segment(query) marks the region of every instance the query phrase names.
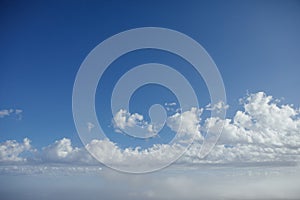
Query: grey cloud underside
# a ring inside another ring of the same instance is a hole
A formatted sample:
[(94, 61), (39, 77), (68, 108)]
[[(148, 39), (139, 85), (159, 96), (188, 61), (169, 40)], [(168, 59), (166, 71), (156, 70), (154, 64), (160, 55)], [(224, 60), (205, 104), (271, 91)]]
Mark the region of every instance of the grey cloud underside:
[[(222, 120), (215, 118), (209, 118), (205, 120), (202, 126), (200, 126), (200, 109), (193, 109), (180, 114), (183, 124), (181, 132), (186, 134), (194, 132), (197, 136), (193, 144), (186, 152), (176, 163), (182, 165), (217, 164), (215, 165), (250, 163), (254, 165), (260, 165), (274, 163), (274, 165), (287, 163), (293, 165), (297, 164), (299, 160), (300, 150), (300, 123), (299, 110), (290, 105), (281, 105), (278, 101), (262, 92), (247, 96), (243, 100), (243, 110), (237, 111), (233, 118)], [(1, 165), (7, 165), (16, 164), (20, 165), (56, 163), (63, 164), (98, 165), (99, 163), (83, 148), (73, 147), (70, 139), (64, 138), (53, 143), (39, 151), (32, 146), (29, 139), (25, 138), (23, 142), (18, 142), (13, 140), (9, 140), (0, 144), (0, 161)], [(140, 157), (141, 162), (154, 148), (158, 153), (153, 161), (159, 162), (160, 151), (169, 153), (163, 156), (172, 156), (172, 154), (181, 148), (180, 145), (166, 145), (158, 144), (151, 148), (144, 150), (139, 148), (131, 149), (121, 149), (115, 144), (107, 140), (94, 140), (85, 147), (93, 150), (98, 153), (105, 161), (106, 157), (116, 156), (115, 163), (126, 161), (132, 162), (134, 161), (127, 158), (136, 157)], [(199, 158), (199, 151), (204, 137), (200, 133), (209, 130), (213, 132), (217, 127), (224, 124), (222, 135), (214, 148), (206, 158), (202, 159)], [(177, 119), (175, 115), (168, 120), (169, 127), (176, 127)], [(114, 156), (110, 152), (115, 152)], [(165, 159), (162, 155), (161, 160)]]

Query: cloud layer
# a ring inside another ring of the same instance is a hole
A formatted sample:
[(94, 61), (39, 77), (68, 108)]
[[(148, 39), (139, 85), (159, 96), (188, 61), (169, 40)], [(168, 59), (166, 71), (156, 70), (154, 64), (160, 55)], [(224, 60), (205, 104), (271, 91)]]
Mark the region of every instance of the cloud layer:
[[(271, 96), (269, 96), (262, 92), (250, 95), (242, 99), (243, 109), (236, 112), (232, 119), (227, 119), (223, 120), (216, 118), (208, 118), (201, 124), (200, 114), (203, 110), (194, 108), (189, 111), (182, 113), (178, 113), (168, 118), (167, 125), (173, 130), (178, 130), (178, 135), (179, 139), (183, 139), (188, 135), (196, 134), (196, 139), (193, 144), (177, 162), (180, 164), (220, 164), (253, 163), (259, 164), (263, 163), (298, 162), (300, 153), (300, 124), (299, 109), (295, 109), (292, 105), (283, 105)], [(158, 144), (148, 149), (136, 148), (131, 148), (121, 149), (114, 143), (108, 140), (94, 140), (84, 148), (73, 147), (70, 139), (64, 138), (53, 143), (39, 151), (34, 150), (30, 144), (30, 140), (26, 138), (21, 144), (13, 140), (9, 140), (0, 144), (0, 162), (3, 164), (15, 162), (20, 163), (40, 162), (41, 163), (63, 163), (68, 164), (72, 163), (93, 165), (97, 163), (93, 157), (85, 150), (88, 149), (93, 155), (106, 163), (128, 165), (133, 164), (142, 166), (145, 161), (150, 159), (151, 163), (160, 162), (177, 156), (178, 152), (182, 150), (184, 142), (173, 144)], [(214, 148), (206, 158), (200, 159), (199, 152), (204, 137), (201, 133), (208, 131), (214, 132), (220, 125), (224, 125), (222, 134), (218, 142)], [(119, 127), (126, 126), (143, 120), (143, 116), (132, 115), (124, 111), (115, 121), (119, 124)], [(29, 152), (33, 153), (33, 158), (28, 159), (25, 152)], [(178, 119), (181, 119), (181, 126), (178, 125)]]
[(6, 166), (0, 168), (0, 173), (5, 174), (0, 180), (0, 194), (3, 199), (43, 200), (54, 199), (60, 200), (101, 199), (112, 199), (134, 200), (143, 199), (147, 200), (188, 199), (206, 199), (210, 200), (215, 199), (262, 199), (266, 200), (273, 199), (299, 199), (300, 194), (299, 189), (300, 179), (299, 168), (279, 167), (245, 168), (232, 168), (222, 167), (214, 168), (202, 166), (201, 168), (185, 170), (177, 170), (172, 167), (156, 173), (138, 175), (119, 173), (109, 169), (92, 166), (88, 167), (79, 167), (35, 166), (34, 167), (22, 166), (16, 167)]

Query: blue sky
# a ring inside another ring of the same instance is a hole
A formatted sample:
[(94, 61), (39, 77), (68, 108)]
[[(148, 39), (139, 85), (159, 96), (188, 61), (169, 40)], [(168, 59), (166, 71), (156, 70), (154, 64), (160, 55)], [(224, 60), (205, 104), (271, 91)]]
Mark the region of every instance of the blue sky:
[[(299, 1), (278, 1), (273, 1), (153, 1), (89, 1), (54, 1), (1, 1), (0, 6), (0, 145), (14, 146), (17, 150), (17, 158), (24, 153), (34, 154), (36, 148), (40, 154), (35, 158), (44, 165), (55, 162), (73, 164), (84, 157), (84, 164), (92, 162), (85, 152), (74, 124), (72, 112), (72, 93), (77, 71), (90, 51), (107, 38), (126, 30), (141, 27), (162, 27), (182, 32), (195, 40), (203, 46), (215, 62), (222, 76), (226, 91), (228, 106), (227, 117), (233, 121), (226, 123), (224, 135), (215, 151), (221, 151), (225, 154), (220, 158), (218, 153), (213, 154), (208, 159), (213, 162), (219, 159), (231, 163), (234, 168), (238, 162), (272, 163), (276, 166), (284, 162), (293, 164), (300, 152), (294, 157), (286, 157), (293, 149), (300, 149), (299, 142), (300, 119), (299, 115), (300, 99), (299, 87), (300, 83), (300, 5)], [(114, 113), (110, 113), (110, 96), (114, 85), (123, 74), (137, 65), (152, 62), (162, 63), (171, 66), (187, 77), (193, 86), (199, 99), (199, 104), (203, 109), (210, 101), (207, 89), (203, 80), (186, 61), (173, 54), (159, 50), (148, 49), (131, 52), (116, 60), (105, 73), (98, 86), (96, 96), (96, 111), (105, 111), (97, 116), (105, 127), (105, 131), (112, 133), (109, 138), (124, 148), (133, 144), (149, 147), (156, 142), (167, 143), (170, 139), (171, 127), (164, 127), (164, 135), (148, 140), (134, 140), (121, 134), (117, 134), (112, 120)], [(148, 121), (147, 110), (154, 103), (176, 102), (176, 98), (168, 89), (155, 85), (147, 85), (134, 92), (130, 107), (130, 113), (141, 113)], [(258, 153), (261, 157), (257, 158), (250, 153), (258, 149), (264, 148), (261, 140), (270, 145), (274, 154), (265, 155), (266, 149)], [(55, 154), (62, 145), (69, 153), (65, 161)], [(231, 148), (222, 149), (222, 145), (233, 147), (241, 145), (240, 154), (233, 158)], [(191, 152), (179, 162), (186, 163), (185, 159), (194, 158)], [(246, 98), (244, 106), (239, 103), (239, 98)], [(202, 117), (209, 117), (209, 111), (205, 110)], [(24, 138), (29, 138), (32, 142), (32, 148), (27, 142)], [(253, 119), (251, 125), (244, 122), (249, 118)], [(279, 142), (282, 146), (282, 152), (277, 149)], [(276, 134), (276, 130), (282, 130), (283, 135)], [(169, 111), (169, 116), (174, 115), (176, 111)], [(2, 163), (0, 154), (0, 175)], [(207, 129), (203, 121), (200, 125)], [(12, 186), (15, 180), (9, 179)], [(253, 125), (256, 119), (258, 126)], [(267, 140), (270, 135), (273, 141)], [(295, 106), (280, 106), (291, 104)], [(276, 99), (282, 100), (279, 104)]]
[(1, 26), (1, 64), (1, 83), (0, 90), (1, 108), (18, 108), (23, 110), (23, 117), (21, 121), (6, 119), (1, 120), (1, 140), (12, 139), (21, 139), (28, 136), (39, 146), (44, 146), (54, 139), (65, 137), (71, 138), (76, 144), (80, 144), (74, 126), (72, 117), (71, 102), (72, 89), (76, 73), (81, 63), (88, 53), (98, 44), (110, 36), (127, 29), (148, 26), (164, 27), (176, 30), (186, 34), (202, 44), (214, 60), (222, 75), (226, 88), (228, 103), (234, 111), (238, 100), (248, 92), (264, 91), (279, 98), (284, 97), (287, 103), (299, 104), (300, 95), (296, 89), (300, 82), (299, 75), (300, 29), (299, 14), (299, 3), (295, 1), (265, 1), (243, 2), (233, 1), (225, 3), (189, 2), (191, 3), (157, 2), (151, 3), (134, 1), (128, 2), (100, 2), (96, 3), (72, 2), (32, 2), (10, 2), (2, 3)]

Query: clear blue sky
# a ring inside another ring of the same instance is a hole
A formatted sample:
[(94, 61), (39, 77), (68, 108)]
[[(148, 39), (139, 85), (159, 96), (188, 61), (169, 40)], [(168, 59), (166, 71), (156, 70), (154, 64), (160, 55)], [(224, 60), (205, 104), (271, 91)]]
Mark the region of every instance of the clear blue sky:
[[(83, 60), (94, 47), (107, 38), (122, 31), (133, 28), (151, 26), (170, 28), (186, 34), (202, 44), (214, 60), (222, 75), (226, 88), (228, 103), (231, 107), (229, 114), (235, 110), (239, 98), (244, 96), (247, 91), (251, 92), (264, 91), (279, 98), (284, 97), (286, 102), (300, 106), (300, 95), (298, 87), (300, 83), (300, 1), (294, 1), (222, 1), (217, 4), (213, 1), (206, 3), (199, 1), (180, 2), (170, 1), (161, 2), (119, 1), (88, 2), (78, 1), (53, 2), (47, 1), (42, 2), (36, 1), (1, 1), (0, 8), (0, 109), (18, 108), (23, 110), (23, 120), (14, 120), (10, 118), (3, 118), (0, 122), (0, 140), (15, 139), (20, 140), (27, 136), (34, 141), (35, 147), (45, 146), (57, 139), (64, 137), (71, 138), (75, 144), (80, 145), (81, 143), (75, 129), (72, 116), (72, 89), (76, 74)], [(175, 63), (170, 55), (165, 57), (157, 55), (158, 60), (168, 63)], [(152, 57), (140, 55), (136, 62)], [(114, 80), (107, 80), (107, 84)], [(158, 53), (153, 51), (152, 56)]]

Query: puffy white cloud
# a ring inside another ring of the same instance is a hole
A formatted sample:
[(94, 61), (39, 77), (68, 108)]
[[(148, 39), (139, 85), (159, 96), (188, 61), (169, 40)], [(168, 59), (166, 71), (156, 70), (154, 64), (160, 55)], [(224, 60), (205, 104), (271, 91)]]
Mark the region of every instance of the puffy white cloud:
[(23, 162), (27, 160), (27, 159), (20, 156), (20, 154), (24, 152), (33, 150), (30, 143), (31, 141), (27, 138), (26, 137), (23, 141), (23, 143), (19, 143), (15, 140), (7, 140), (7, 141), (0, 144), (0, 161), (1, 163), (6, 162), (6, 163), (15, 162)]
[[(200, 116), (203, 110), (196, 108), (191, 108), (191, 110), (186, 111), (182, 113), (178, 112), (171, 116), (166, 119), (166, 125), (174, 131), (178, 133), (176, 137), (189, 137), (190, 140), (194, 135), (202, 137), (200, 133)], [(113, 119), (115, 131), (119, 132), (124, 131), (129, 127), (139, 126), (146, 130), (149, 134), (157, 132), (161, 125), (151, 124), (146, 121), (144, 121), (144, 117), (137, 113), (131, 114), (127, 111), (122, 109), (116, 113)], [(171, 103), (172, 105), (175, 103)]]
[[(290, 105), (278, 105), (277, 101), (275, 101), (271, 96), (267, 96), (264, 92), (260, 92), (255, 94), (252, 94), (245, 99), (244, 106), (244, 111), (238, 111), (231, 122), (226, 124), (224, 128), (225, 128), (224, 133), (222, 134), (220, 142), (229, 137), (229, 134), (233, 135), (237, 138), (241, 139), (241, 138), (246, 136), (247, 140), (247, 143), (250, 143), (262, 146), (277, 147), (296, 148), (300, 148), (300, 125), (299, 110), (295, 109)], [(227, 128), (237, 129), (229, 133)], [(246, 140), (242, 139), (244, 141)]]
[(168, 125), (171, 129), (172, 130), (179, 133), (180, 134), (196, 134), (200, 136), (200, 116), (202, 113), (202, 109), (195, 108), (191, 108), (191, 110), (183, 112), (184, 113), (176, 113), (168, 118), (167, 121), (167, 127)]
[[(224, 129), (220, 139), (209, 155), (204, 159), (200, 159), (198, 155), (201, 147), (201, 141), (196, 141), (176, 164), (161, 172), (145, 174), (142, 176), (116, 172), (108, 169), (99, 167), (97, 163), (84, 148), (73, 147), (70, 139), (65, 138), (56, 141), (35, 154), (40, 163), (30, 163), (30, 159), (26, 159), (26, 151), (34, 151), (30, 144), (30, 140), (26, 138), (20, 143), (13, 140), (9, 140), (0, 144), (0, 174), (6, 174), (1, 178), (3, 187), (0, 192), (8, 198), (15, 199), (21, 195), (23, 199), (81, 199), (87, 196), (92, 197), (100, 196), (107, 199), (197, 199), (201, 198), (206, 199), (299, 199), (299, 167), (292, 165), (299, 161), (300, 149), (300, 123), (299, 111), (290, 105), (280, 105), (275, 99), (263, 93), (255, 93), (243, 99), (243, 109), (236, 112), (232, 119), (221, 120), (216, 118), (207, 118), (201, 127), (200, 110), (194, 109), (171, 116), (167, 123), (172, 130), (190, 133), (195, 132), (201, 138), (200, 131), (213, 131), (220, 126), (224, 125)], [(182, 146), (165, 144), (155, 145), (147, 149), (135, 148), (129, 148), (121, 149), (113, 142), (106, 140), (94, 140), (86, 146), (94, 155), (107, 163), (126, 165), (138, 165), (144, 168), (145, 163), (164, 162), (168, 157), (172, 157)], [(212, 167), (210, 163), (222, 167)], [(243, 167), (230, 167), (242, 164)], [(182, 128), (178, 127), (181, 120)], [(89, 184), (82, 184), (83, 180)], [(26, 174), (26, 176), (14, 176), (19, 175)], [(283, 163), (286, 167), (280, 167)], [(16, 189), (20, 192), (16, 195)], [(12, 180), (7, 181), (11, 176)], [(261, 166), (267, 164), (267, 167)], [(33, 174), (36, 176), (27, 176)]]
[[(116, 144), (108, 140), (94, 140), (85, 147), (93, 154), (93, 156), (107, 165), (117, 167), (117, 168), (121, 167), (123, 170), (132, 172), (133, 168), (138, 172), (145, 172), (151, 170), (153, 168), (168, 164), (170, 160), (174, 160), (181, 154), (183, 146), (176, 144), (171, 145), (167, 144), (156, 144), (149, 148), (145, 149), (141, 149), (140, 147), (134, 148), (127, 148), (123, 149), (119, 148)], [(134, 166), (131, 165), (134, 164)]]
[(113, 123), (116, 132), (120, 132), (125, 131), (126, 128), (130, 127), (139, 126), (144, 128), (151, 133), (154, 132), (154, 128), (153, 125), (149, 124), (147, 123), (149, 122), (144, 121), (144, 117), (141, 115), (137, 113), (132, 113), (134, 114), (129, 113), (127, 110), (121, 109), (114, 115), (113, 119)]
[[(213, 163), (240, 163), (244, 162), (248, 163), (291, 162), (298, 162), (300, 154), (300, 123), (299, 110), (290, 105), (282, 105), (272, 97), (262, 92), (258, 93), (252, 94), (243, 99), (243, 110), (238, 110), (232, 118), (223, 120), (216, 118), (207, 118), (201, 127), (201, 121), (200, 117), (202, 109), (193, 108), (189, 111), (181, 113), (176, 113), (168, 118), (167, 125), (174, 131), (178, 131), (178, 136), (189, 136), (196, 133), (196, 139), (193, 144), (180, 159), (177, 163), (184, 164)], [(176, 156), (184, 148), (183, 143), (171, 144), (158, 144), (146, 149), (138, 148), (119, 148), (118, 145), (108, 140), (94, 140), (85, 147), (97, 158), (105, 163), (125, 165), (138, 165), (147, 168), (146, 163), (163, 162)], [(64, 138), (53, 143), (42, 149), (38, 156), (42, 163), (48, 163), (46, 162), (93, 164), (97, 163), (84, 148), (73, 147), (71, 143), (70, 139)], [(31, 147), (28, 139), (24, 139), (23, 145), (13, 141), (8, 141), (1, 144), (0, 149), (0, 161), (19, 161), (24, 159), (19, 156), (23, 151), (28, 151)], [(221, 126), (223, 126), (223, 132), (217, 144), (206, 158), (200, 159), (199, 154), (203, 137), (200, 132), (208, 130), (212, 132), (216, 131)], [(142, 121), (143, 117), (137, 114), (130, 114), (122, 109), (115, 121), (121, 127), (125, 127)], [(151, 125), (148, 126), (151, 132)]]
[[(207, 118), (202, 128), (203, 132), (209, 130), (213, 132), (223, 125), (223, 132), (217, 144), (205, 160), (196, 160), (196, 162), (213, 162), (219, 163), (234, 162), (265, 162), (288, 161), (299, 161), (300, 151), (300, 125), (299, 110), (295, 109), (290, 105), (280, 105), (276, 99), (261, 92), (250, 95), (242, 100), (244, 111), (237, 111), (233, 119), (229, 119), (221, 120), (217, 118)], [(189, 152), (196, 152), (192, 149), (200, 149), (199, 144), (195, 144), (186, 154), (195, 159), (195, 155), (189, 154)]]
[[(130, 148), (120, 149), (118, 145), (108, 140), (95, 140), (86, 146), (89, 151), (100, 161), (109, 165), (124, 169), (127, 171), (132, 171), (134, 169), (140, 172), (149, 170), (154, 168), (158, 168), (171, 162), (172, 161), (176, 160), (192, 141), (195, 137), (198, 143), (204, 139), (200, 132), (200, 116), (202, 112), (202, 109), (194, 108), (190, 108), (192, 109), (181, 113), (178, 112), (168, 118), (167, 117), (166, 125), (172, 130), (177, 133), (172, 144), (157, 144), (147, 149), (143, 149), (139, 147), (135, 148)], [(132, 115), (125, 110), (120, 110), (114, 117), (117, 124), (123, 129), (127, 126), (135, 126), (137, 119), (140, 123), (144, 119), (143, 116), (136, 114), (132, 114)], [(153, 125), (143, 121), (149, 132), (152, 132)], [(135, 167), (131, 167), (133, 162)]]
[(73, 147), (71, 143), (71, 139), (63, 138), (63, 139), (55, 141), (54, 143), (49, 145), (49, 146), (43, 148), (42, 151), (39, 156), (42, 162), (59, 163), (68, 163), (75, 164), (73, 163), (86, 164), (92, 164), (96, 162), (84, 148)]

